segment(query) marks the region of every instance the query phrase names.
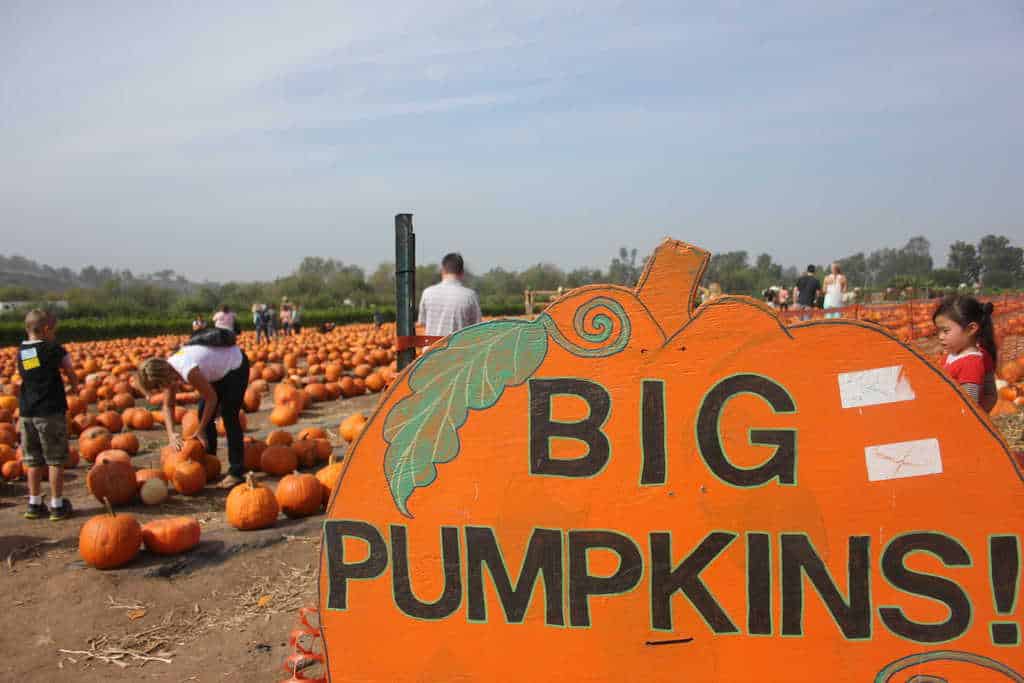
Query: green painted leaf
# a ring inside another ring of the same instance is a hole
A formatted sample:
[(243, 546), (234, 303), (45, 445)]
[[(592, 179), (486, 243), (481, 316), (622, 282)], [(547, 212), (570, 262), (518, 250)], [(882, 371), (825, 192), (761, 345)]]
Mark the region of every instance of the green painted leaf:
[(547, 352), (547, 332), (542, 317), (535, 321), (515, 320), (500, 320), (470, 327), (453, 334), (446, 345), (425, 355), (411, 372), (409, 383), (412, 393), (397, 403), (388, 414), (382, 432), (388, 445), (384, 460), (385, 475), (398, 510), (409, 517), (407, 501), (416, 488), (430, 485), (437, 476), (436, 464), (449, 462), (457, 456), (460, 448), (458, 430), (466, 421), (469, 409), (482, 410), (497, 402), (505, 388), (523, 383), (538, 369)]

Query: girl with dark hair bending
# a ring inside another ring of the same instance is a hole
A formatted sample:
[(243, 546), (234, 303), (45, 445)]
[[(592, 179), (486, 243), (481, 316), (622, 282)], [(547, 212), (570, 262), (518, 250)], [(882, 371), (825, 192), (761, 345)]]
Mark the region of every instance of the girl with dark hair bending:
[(943, 299), (933, 315), (933, 321), (938, 329), (940, 342), (946, 354), (943, 364), (946, 371), (985, 411), (990, 411), (997, 401), (994, 370), (997, 362), (997, 354), (992, 317), (993, 307), (991, 303), (981, 303), (972, 296), (950, 295)]

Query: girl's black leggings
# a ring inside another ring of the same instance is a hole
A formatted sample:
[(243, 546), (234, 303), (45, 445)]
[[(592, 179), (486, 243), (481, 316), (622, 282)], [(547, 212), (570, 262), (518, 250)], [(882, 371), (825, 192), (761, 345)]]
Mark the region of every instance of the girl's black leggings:
[[(248, 386), (250, 366), (247, 358), (243, 352), (241, 366), (233, 370), (212, 384), (217, 396), (218, 405), (213, 417), (220, 415), (223, 420), (228, 446), (229, 474), (239, 477), (244, 476), (244, 436), (239, 417), (239, 412), (242, 408), (244, 394)], [(205, 428), (205, 435), (208, 445), (207, 452), (216, 455), (217, 446), (217, 430), (214, 418)], [(205, 408), (205, 401), (201, 398), (197, 407), (201, 417)]]

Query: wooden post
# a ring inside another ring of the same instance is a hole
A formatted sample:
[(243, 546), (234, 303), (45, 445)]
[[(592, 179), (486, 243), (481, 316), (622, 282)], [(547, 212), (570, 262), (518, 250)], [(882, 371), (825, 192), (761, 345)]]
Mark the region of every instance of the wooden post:
[[(416, 335), (415, 324), (415, 235), (413, 231), (412, 214), (396, 214), (395, 221), (396, 268), (395, 274), (396, 294), (396, 336), (412, 336)], [(397, 366), (400, 371), (415, 359), (416, 351), (414, 347), (398, 351)]]

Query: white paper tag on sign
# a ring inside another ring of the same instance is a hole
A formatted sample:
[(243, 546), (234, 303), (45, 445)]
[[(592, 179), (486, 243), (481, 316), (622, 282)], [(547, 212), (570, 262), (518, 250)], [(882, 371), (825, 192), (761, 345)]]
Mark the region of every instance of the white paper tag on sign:
[(902, 367), (899, 365), (838, 374), (838, 382), (842, 408), (853, 408), (914, 400), (916, 396)]
[(938, 440), (933, 438), (919, 440), (870, 446), (865, 448), (865, 454), (869, 481), (881, 481), (893, 479), (938, 474), (942, 473), (942, 463)]
[(33, 347), (30, 348), (22, 349), (20, 353), (22, 360), (27, 360), (32, 358), (36, 358), (38, 355), (37, 349)]

